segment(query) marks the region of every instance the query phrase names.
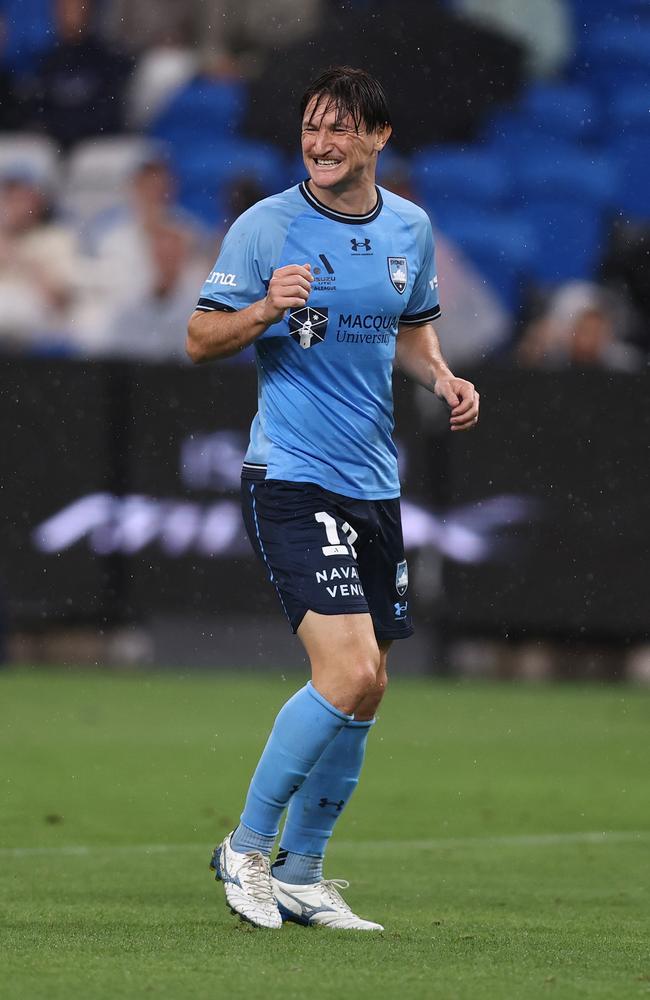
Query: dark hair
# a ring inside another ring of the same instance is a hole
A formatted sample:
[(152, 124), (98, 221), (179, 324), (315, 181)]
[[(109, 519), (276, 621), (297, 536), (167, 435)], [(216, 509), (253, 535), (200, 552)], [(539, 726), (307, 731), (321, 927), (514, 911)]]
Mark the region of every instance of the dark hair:
[(313, 81), (303, 95), (300, 105), (301, 120), (310, 101), (316, 96), (316, 104), (309, 121), (324, 103), (323, 112), (335, 107), (337, 123), (350, 116), (358, 133), (363, 125), (368, 132), (373, 132), (382, 127), (391, 124), (385, 93), (379, 81), (365, 71), (347, 66), (339, 66), (330, 68)]

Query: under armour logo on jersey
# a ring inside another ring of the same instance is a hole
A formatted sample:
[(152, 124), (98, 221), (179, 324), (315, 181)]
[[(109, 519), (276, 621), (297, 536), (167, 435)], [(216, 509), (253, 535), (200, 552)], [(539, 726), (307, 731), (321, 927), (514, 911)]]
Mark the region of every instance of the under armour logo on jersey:
[(366, 253), (372, 253), (371, 243), (370, 239), (358, 240), (353, 237), (350, 241), (353, 253), (358, 253), (362, 251)]
[(394, 603), (394, 608), (395, 612), (394, 616), (396, 620), (402, 620), (406, 619), (407, 612), (408, 608), (408, 601), (403, 604), (399, 602)]
[(307, 349), (321, 342), (325, 339), (328, 322), (328, 308), (315, 309), (311, 305), (293, 309), (289, 312), (289, 327), (290, 335), (303, 349)]

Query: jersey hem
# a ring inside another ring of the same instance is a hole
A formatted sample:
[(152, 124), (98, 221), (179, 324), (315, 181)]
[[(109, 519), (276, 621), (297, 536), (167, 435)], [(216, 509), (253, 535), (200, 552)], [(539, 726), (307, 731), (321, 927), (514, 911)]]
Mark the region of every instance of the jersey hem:
[(268, 470), (267, 466), (250, 463), (243, 463), (241, 477), (245, 481), (253, 481), (284, 482), (314, 485), (345, 498), (373, 501), (378, 500), (399, 499), (401, 495), (401, 490), (372, 491), (372, 495), (366, 492), (356, 490), (352, 491), (342, 492), (339, 483), (335, 486), (313, 477), (305, 477), (295, 476), (290, 479), (267, 478)]

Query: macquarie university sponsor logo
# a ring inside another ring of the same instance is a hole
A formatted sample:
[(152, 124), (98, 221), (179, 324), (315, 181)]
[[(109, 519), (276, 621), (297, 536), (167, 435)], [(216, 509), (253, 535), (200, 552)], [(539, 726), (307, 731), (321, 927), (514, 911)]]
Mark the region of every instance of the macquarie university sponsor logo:
[(397, 563), (396, 570), (395, 586), (399, 596), (403, 596), (405, 594), (408, 587), (408, 568), (406, 559)]
[(328, 324), (328, 308), (324, 307), (317, 309), (307, 305), (299, 308), (291, 309), (289, 316), (289, 327), (290, 335), (303, 349), (307, 349), (322, 342), (325, 338)]
[(396, 315), (339, 313), (336, 340), (342, 343), (369, 344), (390, 344), (392, 336), (396, 335), (400, 317)]
[(221, 272), (213, 270), (206, 280), (206, 283), (211, 284), (216, 284), (231, 287), (237, 287), (236, 278), (236, 274)]
[(389, 256), (387, 260), (390, 279), (393, 286), (400, 294), (404, 294), (408, 281), (408, 266), (406, 257), (402, 256)]

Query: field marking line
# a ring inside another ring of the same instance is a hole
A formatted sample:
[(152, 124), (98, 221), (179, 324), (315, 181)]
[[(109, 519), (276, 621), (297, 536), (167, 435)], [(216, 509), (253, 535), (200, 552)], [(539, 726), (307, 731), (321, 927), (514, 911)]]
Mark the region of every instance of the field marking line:
[[(526, 847), (560, 846), (566, 844), (586, 844), (601, 845), (626, 842), (645, 842), (650, 840), (650, 831), (593, 831), (587, 832), (454, 838), (439, 838), (416, 840), (333, 841), (329, 849), (355, 849), (367, 852), (371, 850), (384, 851), (395, 849), (437, 850), (479, 847), (497, 847), (501, 846)], [(182, 844), (75, 845), (32, 847), (10, 847), (0, 848), (0, 858), (17, 858), (53, 855), (76, 856), (90, 856), (103, 853), (114, 854), (160, 854), (178, 851), (209, 850), (209, 846), (194, 842)]]

